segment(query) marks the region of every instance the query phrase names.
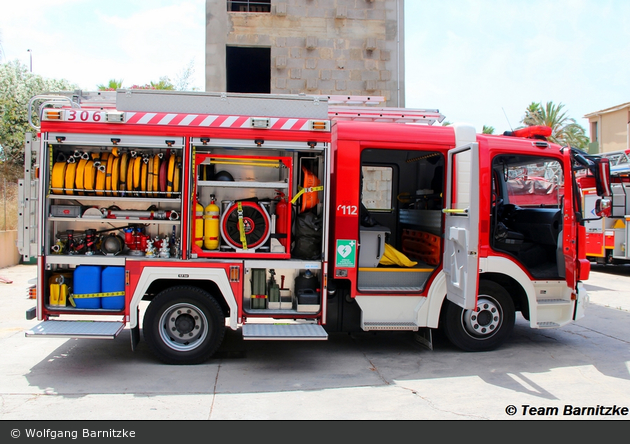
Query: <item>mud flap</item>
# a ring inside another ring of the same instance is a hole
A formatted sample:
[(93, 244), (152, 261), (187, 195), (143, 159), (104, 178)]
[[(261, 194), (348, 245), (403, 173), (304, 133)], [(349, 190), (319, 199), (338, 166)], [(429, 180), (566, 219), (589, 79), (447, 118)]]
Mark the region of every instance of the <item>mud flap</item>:
[[(131, 335), (130, 334), (131, 340), (131, 347), (132, 351), (136, 351), (138, 345), (140, 340), (140, 331), (139, 322), (136, 326), (130, 329)], [(137, 314), (136, 319), (139, 319), (139, 311), (137, 308)]]
[(414, 337), (415, 341), (421, 345), (429, 350), (433, 351), (432, 334), (432, 328), (421, 328), (416, 332), (414, 333)]
[(582, 282), (578, 282), (577, 287), (577, 291), (578, 289), (575, 311), (574, 316), (574, 320), (582, 319), (585, 315), (585, 311), (586, 307), (588, 307), (590, 300), (589, 296)]

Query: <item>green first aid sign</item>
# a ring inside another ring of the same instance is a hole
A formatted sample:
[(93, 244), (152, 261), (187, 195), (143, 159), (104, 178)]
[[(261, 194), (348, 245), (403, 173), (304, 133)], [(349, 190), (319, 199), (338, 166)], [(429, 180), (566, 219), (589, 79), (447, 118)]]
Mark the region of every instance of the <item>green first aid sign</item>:
[(352, 240), (337, 240), (336, 251), (336, 258), (335, 263), (337, 267), (355, 267), (356, 261), (356, 241)]

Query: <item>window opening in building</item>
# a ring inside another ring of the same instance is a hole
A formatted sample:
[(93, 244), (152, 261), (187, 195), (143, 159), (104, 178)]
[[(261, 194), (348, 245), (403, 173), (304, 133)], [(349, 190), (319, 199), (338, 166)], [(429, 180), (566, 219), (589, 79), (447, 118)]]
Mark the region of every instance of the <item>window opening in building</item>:
[(228, 46), (226, 49), (227, 92), (244, 93), (271, 93), (271, 48), (249, 47), (242, 47)]
[(591, 122), (591, 141), (594, 142), (598, 142), (598, 122)]
[(254, 12), (269, 13), (271, 9), (271, 0), (245, 0), (235, 1), (227, 0), (227, 10), (230, 12)]

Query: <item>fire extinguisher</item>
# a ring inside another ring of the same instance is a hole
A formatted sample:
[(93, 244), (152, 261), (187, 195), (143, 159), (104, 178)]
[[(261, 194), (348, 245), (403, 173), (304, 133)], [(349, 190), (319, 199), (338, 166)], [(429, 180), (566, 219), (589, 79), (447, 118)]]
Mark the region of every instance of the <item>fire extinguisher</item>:
[(215, 202), (215, 196), (211, 194), (211, 201), (209, 205), (205, 207), (204, 212), (204, 248), (210, 250), (216, 250), (219, 246), (219, 208)]
[(275, 211), (276, 217), (276, 233), (285, 236), (279, 236), (279, 241), (286, 249), (287, 247), (288, 216), (288, 211), (289, 211), (287, 199), (285, 198), (285, 194), (280, 191), (276, 190), (278, 194), (279, 199), (276, 205)]
[(195, 208), (195, 226), (194, 241), (196, 246), (201, 248), (203, 246), (204, 226), (204, 221), (203, 217), (204, 209), (203, 205), (197, 201)]

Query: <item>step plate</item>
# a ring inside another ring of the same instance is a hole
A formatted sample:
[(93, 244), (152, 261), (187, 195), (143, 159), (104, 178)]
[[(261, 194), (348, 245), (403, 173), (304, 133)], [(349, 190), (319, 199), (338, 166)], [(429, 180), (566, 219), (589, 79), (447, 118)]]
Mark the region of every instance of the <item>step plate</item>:
[(246, 340), (327, 340), (328, 334), (321, 325), (311, 324), (291, 324), (287, 325), (269, 324), (247, 324), (242, 327), (243, 339)]
[(113, 339), (124, 329), (124, 323), (120, 322), (105, 321), (44, 321), (33, 328), (25, 332), (25, 336), (30, 337), (48, 337), (71, 338), (111, 339)]

